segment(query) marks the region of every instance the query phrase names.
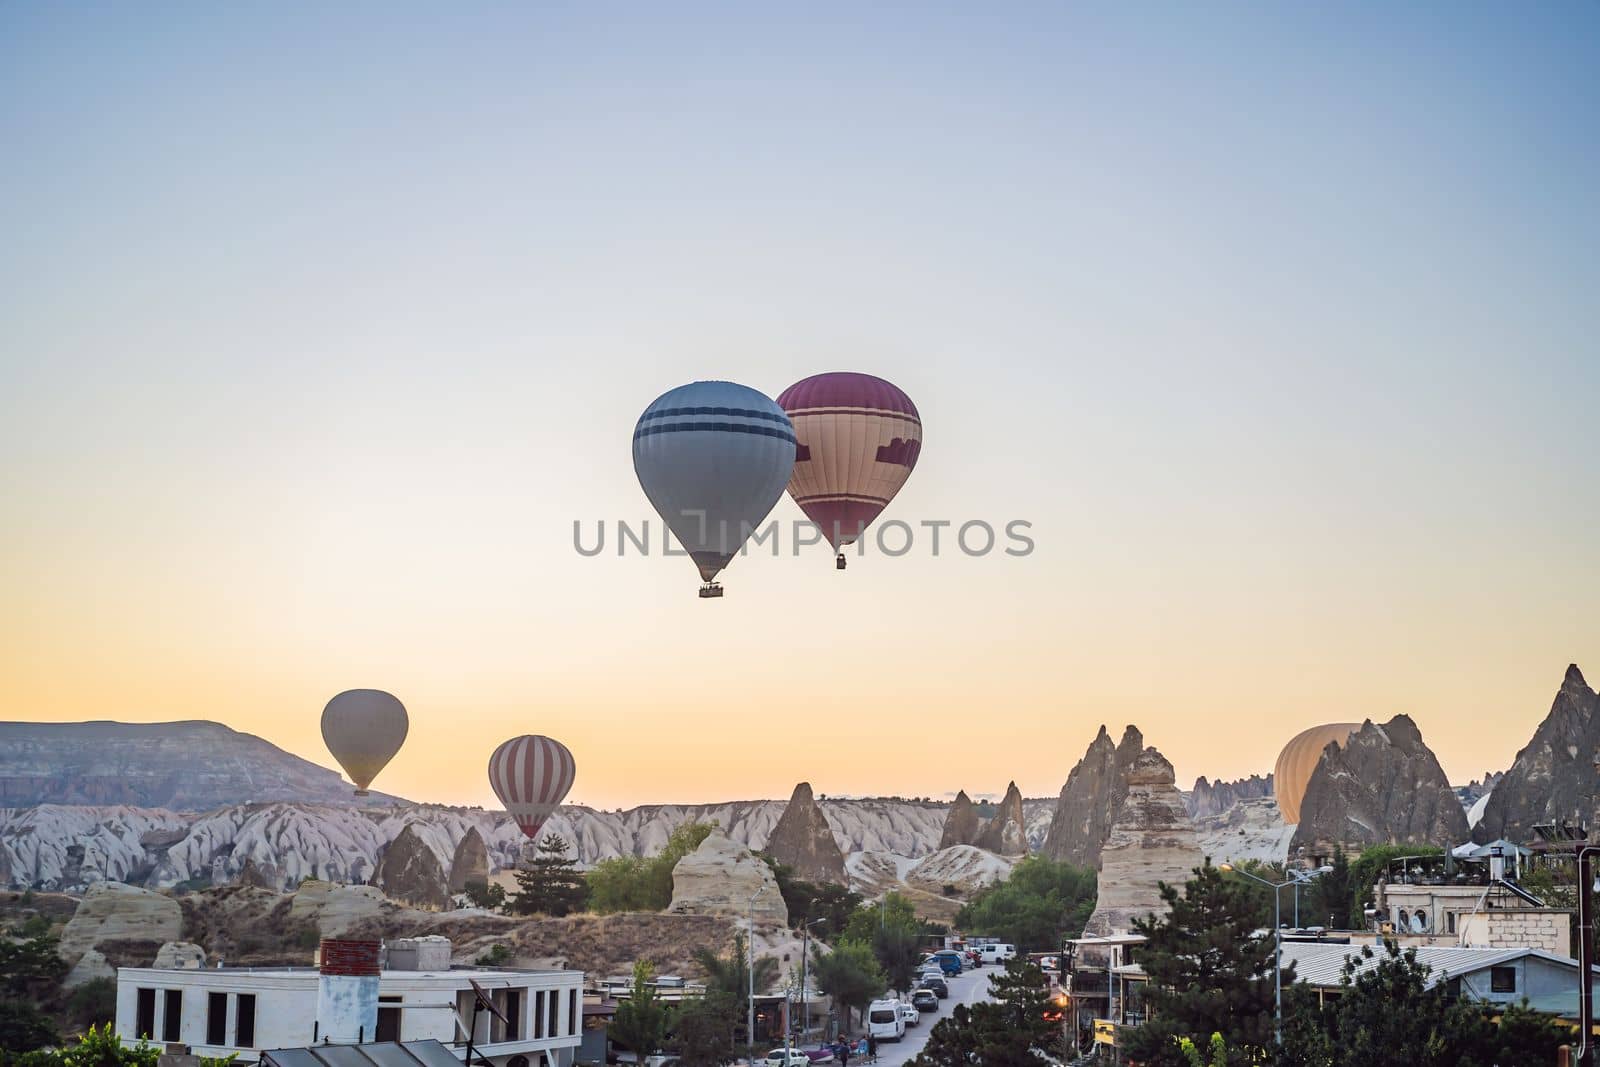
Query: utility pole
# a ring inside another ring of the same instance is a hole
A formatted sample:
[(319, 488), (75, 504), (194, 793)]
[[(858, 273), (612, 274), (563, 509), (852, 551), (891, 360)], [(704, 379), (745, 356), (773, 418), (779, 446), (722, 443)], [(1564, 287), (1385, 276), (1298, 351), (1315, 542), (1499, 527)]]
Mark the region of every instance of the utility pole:
[(1299, 886), (1331, 871), (1332, 867), (1326, 865), (1308, 873), (1299, 874), (1282, 883), (1274, 883), (1236, 867), (1230, 863), (1218, 864), (1218, 870), (1237, 874), (1257, 882), (1273, 890), (1274, 896), (1274, 939), (1275, 943), (1274, 964), (1275, 1005), (1274, 1009), (1275, 1031), (1275, 1043), (1281, 1047), (1282, 1042), (1281, 929), (1281, 889), (1290, 886)]
[(764, 891), (767, 886), (761, 885), (749, 899), (749, 926), (747, 950), (748, 983), (747, 1016), (747, 1041), (749, 1045), (749, 1059), (754, 1060), (755, 1039), (754, 1028), (755, 1017), (754, 1004), (754, 908), (756, 900)]
[(1576, 1058), (1577, 1067), (1595, 1067), (1596, 1055), (1592, 1034), (1595, 1021), (1593, 993), (1594, 937), (1595, 930), (1593, 896), (1595, 880), (1594, 867), (1594, 855), (1600, 852), (1600, 846), (1578, 845), (1577, 850), (1577, 868), (1580, 1005), (1581, 1029)]

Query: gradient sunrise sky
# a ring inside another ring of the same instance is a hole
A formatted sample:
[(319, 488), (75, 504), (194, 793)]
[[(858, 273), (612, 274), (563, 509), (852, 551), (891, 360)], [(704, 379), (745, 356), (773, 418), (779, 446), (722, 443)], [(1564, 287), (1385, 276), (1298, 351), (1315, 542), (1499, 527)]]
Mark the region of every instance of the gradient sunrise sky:
[[(1378, 5), (438, 5), (7, 4), (0, 8), (0, 585), (0, 715), (19, 720), (214, 718), (327, 764), (318, 713), (339, 689), (384, 687), (410, 707), (411, 739), (375, 787), (420, 799), (491, 803), (483, 764), (502, 737), (536, 731), (563, 738), (580, 761), (574, 800), (600, 805), (783, 796), (803, 777), (823, 793), (1056, 792), (1100, 724), (1135, 723), (1176, 765), (1180, 782), (1268, 771), (1282, 743), (1308, 724), (1411, 714), (1455, 781), (1508, 766), (1574, 660), (1600, 677), (1600, 211), (1600, 7), (1592, 3)], [(923, 458), (890, 514), (906, 520), (1030, 520), (1037, 550), (1026, 558), (872, 554), (836, 574), (826, 551), (734, 562), (723, 601), (700, 602), (687, 560), (575, 554), (571, 525), (652, 517), (630, 466), (630, 430), (650, 399), (688, 380), (724, 376), (774, 395), (801, 376), (840, 368), (882, 374), (913, 396), (926, 424)]]

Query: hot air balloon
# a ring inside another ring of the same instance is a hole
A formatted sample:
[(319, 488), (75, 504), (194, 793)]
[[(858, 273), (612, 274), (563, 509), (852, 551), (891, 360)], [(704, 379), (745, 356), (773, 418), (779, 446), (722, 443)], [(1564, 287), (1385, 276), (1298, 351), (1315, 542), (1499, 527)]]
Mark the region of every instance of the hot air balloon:
[(795, 437), (789, 420), (780, 407), (760, 392), (731, 382), (695, 382), (669, 391), (657, 398), (640, 417), (632, 439), (635, 471), (647, 497), (695, 564), (703, 580), (701, 597), (721, 596), (722, 587), (713, 581), (769, 513), (789, 480), (795, 457)]
[(321, 718), (321, 729), (327, 747), (356, 787), (355, 796), (366, 796), (371, 782), (400, 749), (407, 735), (409, 723), (406, 710), (399, 700), (387, 692), (369, 689), (357, 689), (339, 693), (326, 705)]
[(540, 829), (566, 796), (575, 780), (575, 761), (570, 751), (558, 741), (541, 735), (524, 735), (504, 742), (493, 752), (488, 765), (488, 776), (495, 793), (524, 834), (531, 840), (536, 840)]
[(856, 541), (907, 481), (920, 453), (922, 430), (917, 408), (903, 391), (883, 379), (857, 372), (832, 372), (811, 376), (789, 387), (777, 399), (794, 426), (798, 452), (787, 490), (808, 517), (819, 527), (837, 553), (837, 569), (845, 568), (843, 547)]
[(1290, 740), (1279, 755), (1274, 768), (1273, 791), (1285, 824), (1299, 823), (1300, 806), (1311, 777), (1328, 743), (1333, 742), (1343, 745), (1353, 733), (1362, 727), (1360, 723), (1342, 723), (1317, 726), (1303, 731)]

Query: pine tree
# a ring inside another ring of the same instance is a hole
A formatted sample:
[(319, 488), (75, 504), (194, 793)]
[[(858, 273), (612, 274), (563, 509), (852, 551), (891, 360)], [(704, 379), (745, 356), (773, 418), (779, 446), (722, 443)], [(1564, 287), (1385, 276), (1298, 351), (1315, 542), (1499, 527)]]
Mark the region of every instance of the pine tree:
[[(1225, 878), (1208, 860), (1185, 885), (1183, 893), (1165, 884), (1159, 886), (1168, 914), (1134, 921), (1135, 930), (1148, 939), (1136, 956), (1149, 979), (1145, 993), (1152, 1020), (1130, 1033), (1127, 1054), (1138, 1062), (1163, 1067), (1187, 1067), (1178, 1041), (1186, 1037), (1199, 1046), (1209, 1046), (1212, 1034), (1221, 1034), (1228, 1049), (1236, 1049), (1245, 1057), (1264, 1055), (1274, 1046), (1274, 942), (1270, 936), (1259, 936), (1257, 922), (1258, 901), (1249, 886)], [(1284, 973), (1285, 986), (1292, 981), (1292, 972)]]
[(922, 1053), (912, 1063), (914, 1067), (970, 1067), (975, 1062), (987, 1067), (1038, 1067), (1043, 1061), (1038, 1055), (1058, 1044), (1062, 1036), (1059, 1024), (1047, 1021), (1048, 998), (1043, 971), (1036, 965), (1019, 958), (1008, 963), (1004, 973), (991, 978), (994, 1002), (956, 1006), (951, 1017), (936, 1024)]
[(514, 872), (519, 888), (511, 899), (510, 908), (516, 914), (544, 914), (554, 917), (561, 917), (583, 909), (587, 894), (587, 883), (568, 854), (568, 845), (558, 834), (546, 834), (537, 847), (538, 855), (529, 865)]

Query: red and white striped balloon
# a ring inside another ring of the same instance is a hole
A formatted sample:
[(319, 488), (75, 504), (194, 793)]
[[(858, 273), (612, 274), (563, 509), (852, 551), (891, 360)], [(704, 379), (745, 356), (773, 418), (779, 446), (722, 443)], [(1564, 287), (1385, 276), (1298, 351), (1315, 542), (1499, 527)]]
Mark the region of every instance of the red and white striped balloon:
[(541, 735), (525, 735), (505, 741), (492, 754), (488, 766), (490, 784), (506, 809), (527, 837), (535, 840), (544, 823), (560, 805), (575, 781), (575, 761), (570, 751), (558, 741)]

